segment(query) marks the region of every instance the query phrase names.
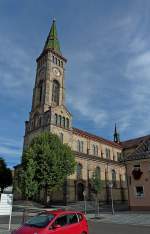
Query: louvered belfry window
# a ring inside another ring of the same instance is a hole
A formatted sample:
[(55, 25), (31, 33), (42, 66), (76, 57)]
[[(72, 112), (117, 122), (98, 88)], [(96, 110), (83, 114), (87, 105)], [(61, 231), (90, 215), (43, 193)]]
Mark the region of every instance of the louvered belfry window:
[(59, 105), (59, 101), (60, 89), (60, 85), (58, 81), (56, 80), (53, 81), (52, 94), (52, 101), (55, 105)]

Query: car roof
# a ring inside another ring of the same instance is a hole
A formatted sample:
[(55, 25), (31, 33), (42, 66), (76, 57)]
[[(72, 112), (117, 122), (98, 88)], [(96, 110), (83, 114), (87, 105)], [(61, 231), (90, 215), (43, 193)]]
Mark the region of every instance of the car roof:
[(56, 209), (58, 210), (46, 210), (47, 213), (50, 213), (54, 215), (68, 214), (73, 213), (80, 213), (80, 214), (83, 212), (77, 211), (72, 211), (70, 210), (68, 211), (60, 209)]

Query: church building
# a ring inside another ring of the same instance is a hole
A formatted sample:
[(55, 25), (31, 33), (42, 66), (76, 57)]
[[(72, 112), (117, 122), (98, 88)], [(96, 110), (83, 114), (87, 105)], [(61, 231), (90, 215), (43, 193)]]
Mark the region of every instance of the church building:
[(95, 170), (103, 182), (103, 189), (99, 196), (100, 196), (100, 200), (105, 202), (110, 200), (110, 184), (113, 184), (113, 194), (114, 200), (122, 202), (127, 200), (127, 192), (126, 169), (123, 161), (120, 160), (122, 155), (123, 147), (119, 139), (119, 135), (115, 126), (114, 141), (111, 141), (74, 127), (72, 124), (72, 119), (73, 117), (65, 104), (65, 92), (68, 92), (65, 88), (65, 65), (67, 60), (61, 52), (59, 41), (58, 39), (55, 20), (54, 19), (48, 36), (41, 54), (37, 59), (37, 63), (35, 85), (33, 90), (32, 107), (29, 116), (29, 120), (25, 122), (25, 126), (24, 147), (25, 147), (30, 143), (33, 138), (44, 131), (51, 132), (58, 135), (63, 143), (67, 143), (75, 153), (77, 165), (76, 172), (67, 178), (67, 182), (65, 187), (62, 192), (57, 193), (53, 198), (54, 201), (73, 202), (83, 200), (83, 191), (86, 191), (87, 199), (92, 199), (92, 196), (90, 180)]

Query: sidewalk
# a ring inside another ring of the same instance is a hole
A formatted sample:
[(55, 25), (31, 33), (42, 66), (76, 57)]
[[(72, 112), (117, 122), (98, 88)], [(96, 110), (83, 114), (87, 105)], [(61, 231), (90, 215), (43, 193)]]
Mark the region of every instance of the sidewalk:
[(99, 217), (95, 217), (95, 215), (93, 214), (88, 214), (86, 215), (88, 220), (93, 220), (94, 222), (111, 223), (120, 224), (124, 224), (142, 226), (150, 226), (150, 213), (139, 213), (121, 212), (113, 215), (109, 213), (101, 213)]

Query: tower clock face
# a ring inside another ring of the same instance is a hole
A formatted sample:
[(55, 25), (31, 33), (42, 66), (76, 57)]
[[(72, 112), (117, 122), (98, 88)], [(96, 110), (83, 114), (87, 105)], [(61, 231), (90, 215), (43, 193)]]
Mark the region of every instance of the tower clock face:
[(62, 74), (61, 73), (59, 69), (55, 67), (54, 69), (53, 67), (53, 74), (58, 77)]

